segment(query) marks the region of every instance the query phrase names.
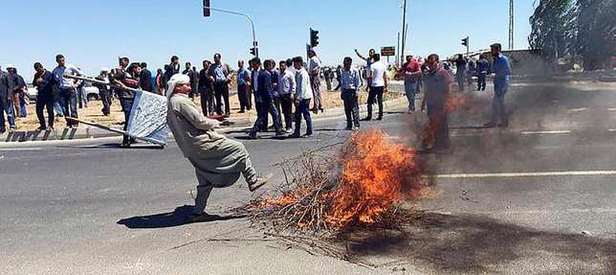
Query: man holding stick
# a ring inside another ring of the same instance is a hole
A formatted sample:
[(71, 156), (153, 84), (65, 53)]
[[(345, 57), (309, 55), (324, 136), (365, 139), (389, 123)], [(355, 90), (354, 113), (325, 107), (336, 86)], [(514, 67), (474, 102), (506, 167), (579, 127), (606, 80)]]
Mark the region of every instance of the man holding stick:
[[(128, 57), (119, 57), (119, 67), (112, 70), (111, 77), (112, 83), (120, 87), (127, 88), (138, 88), (139, 81), (133, 78), (129, 72), (127, 72), (127, 68), (130, 62)], [(115, 88), (115, 93), (118, 95), (124, 116), (125, 120), (124, 131), (128, 131), (128, 124), (132, 107), (134, 100), (134, 93), (127, 89)], [(129, 135), (123, 135), (122, 147), (130, 147), (131, 143), (135, 143), (135, 139), (128, 136)]]
[(167, 84), (168, 110), (166, 119), (179, 147), (185, 156), (195, 168), (198, 182), (197, 194), (190, 222), (206, 221), (211, 216), (204, 212), (208, 199), (213, 188), (222, 188), (231, 186), (243, 175), (248, 185), (250, 191), (254, 192), (268, 181), (271, 175), (264, 178), (258, 177), (256, 171), (252, 166), (248, 152), (242, 143), (228, 139), (214, 130), (220, 125), (218, 121), (203, 116), (188, 95), (191, 90), (190, 79), (187, 75), (175, 74)]
[(79, 123), (76, 121), (69, 119), (69, 117), (78, 118), (77, 107), (77, 92), (76, 88), (78, 84), (76, 80), (66, 78), (65, 75), (79, 75), (81, 74), (79, 70), (73, 66), (65, 64), (65, 56), (58, 54), (56, 57), (56, 61), (58, 65), (52, 72), (54, 79), (59, 91), (59, 95), (62, 103), (63, 110), (63, 114), (66, 118), (66, 123), (69, 128), (73, 127), (77, 128)]

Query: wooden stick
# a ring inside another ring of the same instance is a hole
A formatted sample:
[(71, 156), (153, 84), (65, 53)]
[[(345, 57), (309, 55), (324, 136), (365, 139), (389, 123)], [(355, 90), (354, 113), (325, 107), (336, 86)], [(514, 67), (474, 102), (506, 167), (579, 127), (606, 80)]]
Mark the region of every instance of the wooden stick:
[(131, 136), (128, 132), (119, 129), (113, 128), (103, 125), (97, 123), (91, 122), (86, 121), (75, 118), (69, 117), (64, 117), (67, 119), (79, 122), (88, 125), (103, 129), (109, 131), (129, 136), (136, 139), (148, 142), (159, 145), (165, 146), (167, 144), (158, 140), (146, 137), (140, 137), (132, 135)]

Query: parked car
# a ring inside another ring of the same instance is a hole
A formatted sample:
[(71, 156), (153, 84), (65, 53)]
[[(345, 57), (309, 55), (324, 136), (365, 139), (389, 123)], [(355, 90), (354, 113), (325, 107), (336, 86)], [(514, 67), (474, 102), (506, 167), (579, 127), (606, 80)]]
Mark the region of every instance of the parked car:
[[(86, 94), (89, 101), (95, 100), (99, 100), (100, 98), (99, 94), (99, 90), (98, 88), (93, 86), (89, 83), (85, 84), (84, 89), (86, 90)], [(30, 102), (35, 102), (38, 94), (38, 91), (36, 87), (31, 84), (28, 84), (28, 88), (26, 94)]]

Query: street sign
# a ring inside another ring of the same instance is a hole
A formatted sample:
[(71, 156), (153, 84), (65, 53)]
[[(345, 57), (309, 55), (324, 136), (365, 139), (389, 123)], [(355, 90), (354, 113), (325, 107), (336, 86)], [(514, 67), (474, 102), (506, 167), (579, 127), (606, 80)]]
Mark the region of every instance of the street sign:
[(381, 56), (395, 56), (395, 48), (394, 46), (390, 46), (388, 47), (382, 47), (381, 50)]

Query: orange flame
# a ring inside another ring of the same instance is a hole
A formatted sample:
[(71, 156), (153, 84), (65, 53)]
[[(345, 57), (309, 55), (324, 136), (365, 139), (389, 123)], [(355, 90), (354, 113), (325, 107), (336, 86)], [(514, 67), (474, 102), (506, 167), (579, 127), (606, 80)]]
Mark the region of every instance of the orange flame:
[[(417, 198), (424, 187), (416, 160), (416, 152), (405, 145), (392, 143), (385, 133), (380, 130), (369, 130), (356, 133), (345, 143), (340, 152), (339, 158), (335, 159), (335, 165), (326, 171), (332, 175), (331, 181), (319, 181), (315, 186), (310, 179), (301, 178), (307, 183), (300, 183), (294, 189), (288, 190), (280, 196), (261, 199), (253, 203), (252, 208), (272, 210), (276, 213), (285, 212), (295, 209), (307, 209), (303, 207), (294, 207), (293, 204), (305, 202), (307, 198), (318, 203), (320, 222), (326, 224), (327, 228), (340, 230), (355, 224), (374, 224), (395, 204), (406, 198)], [(312, 216), (302, 212), (296, 224), (300, 228), (309, 227), (314, 224)], [(334, 188), (321, 189), (330, 185)]]
[(344, 227), (353, 222), (368, 224), (374, 223), (381, 214), (389, 209), (393, 204), (398, 202), (411, 191), (419, 186), (412, 187), (418, 180), (413, 176), (417, 174), (416, 157), (415, 151), (401, 144), (393, 144), (381, 130), (370, 130), (365, 132), (361, 132), (354, 135), (344, 149), (341, 155), (342, 170), (340, 179), (341, 183), (340, 188), (331, 194), (333, 201), (326, 220), (329, 224), (336, 227)]

